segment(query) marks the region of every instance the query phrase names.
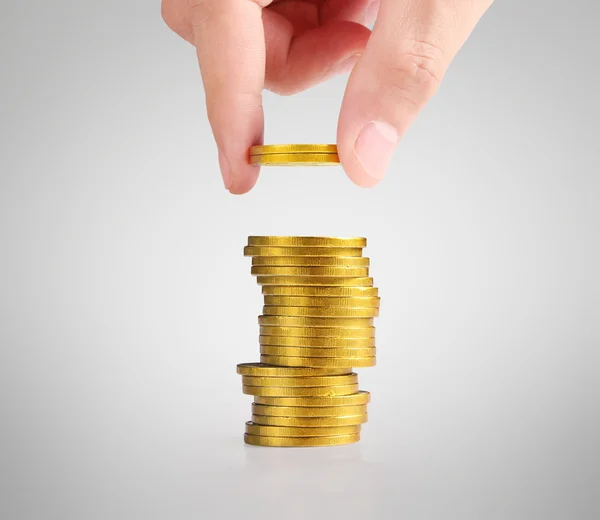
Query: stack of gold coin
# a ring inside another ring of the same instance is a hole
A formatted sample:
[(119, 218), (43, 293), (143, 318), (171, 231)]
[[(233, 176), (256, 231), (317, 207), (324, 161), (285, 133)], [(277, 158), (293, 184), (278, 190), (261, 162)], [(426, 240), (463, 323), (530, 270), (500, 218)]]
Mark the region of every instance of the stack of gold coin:
[(337, 151), (337, 146), (332, 144), (285, 144), (281, 145), (263, 145), (250, 147), (250, 163), (255, 164), (269, 166), (319, 166), (336, 165), (340, 163)]
[(250, 444), (265, 446), (328, 446), (352, 443), (359, 440), (361, 425), (367, 421), (368, 392), (359, 391), (357, 375), (351, 371), (353, 367), (375, 366), (375, 331), (373, 322), (379, 313), (379, 295), (369, 275), (369, 259), (361, 255), (367, 239), (361, 238), (249, 236), (244, 255), (252, 257), (252, 273), (262, 287), (264, 298), (263, 314), (259, 318), (260, 363), (238, 365), (238, 373), (242, 376), (243, 392), (256, 398), (252, 406), (252, 421), (246, 424), (245, 441)]

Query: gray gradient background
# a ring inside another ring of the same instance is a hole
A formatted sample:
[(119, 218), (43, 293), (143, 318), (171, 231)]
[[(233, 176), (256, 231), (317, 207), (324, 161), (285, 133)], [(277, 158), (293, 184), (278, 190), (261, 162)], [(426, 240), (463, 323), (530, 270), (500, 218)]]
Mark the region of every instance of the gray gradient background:
[[(0, 411), (0, 519), (264, 518), (491, 519), (595, 519), (600, 515), (599, 374), (600, 315), (599, 34), (596, 2), (497, 1), (451, 67), (440, 91), (403, 140), (386, 179), (378, 188), (363, 191), (350, 183), (340, 169), (264, 169), (257, 188), (245, 197), (230, 196), (222, 187), (193, 49), (164, 27), (157, 2), (134, 1), (76, 2), (2, 2), (0, 9)], [(279, 450), (245, 447), (241, 437), (252, 399), (242, 395), (234, 364), (258, 359), (257, 323), (261, 297), (241, 251), (248, 234), (367, 235), (373, 275), (382, 294), (382, 313), (378, 323), (378, 367), (360, 371), (361, 386), (374, 394), (361, 444), (335, 449)], [(266, 142), (332, 142), (345, 77), (289, 99), (266, 93)]]

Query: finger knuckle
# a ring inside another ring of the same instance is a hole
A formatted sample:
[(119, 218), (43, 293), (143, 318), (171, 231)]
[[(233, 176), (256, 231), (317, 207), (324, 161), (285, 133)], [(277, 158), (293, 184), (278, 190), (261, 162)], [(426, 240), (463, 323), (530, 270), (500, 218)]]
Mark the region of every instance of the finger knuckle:
[(424, 41), (412, 40), (406, 40), (401, 43), (397, 56), (392, 63), (385, 65), (383, 70), (388, 88), (388, 95), (398, 98), (399, 97), (417, 108), (421, 107), (435, 92), (440, 84), (444, 68), (444, 60), (443, 53), (440, 48)]

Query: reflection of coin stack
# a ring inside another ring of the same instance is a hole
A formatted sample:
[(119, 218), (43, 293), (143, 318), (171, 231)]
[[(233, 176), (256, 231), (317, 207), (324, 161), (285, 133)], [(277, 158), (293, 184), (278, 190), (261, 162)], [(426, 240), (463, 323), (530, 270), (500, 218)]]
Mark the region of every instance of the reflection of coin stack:
[(239, 364), (237, 372), (242, 375), (243, 393), (255, 396), (252, 408), (252, 421), (246, 424), (245, 443), (263, 446), (328, 446), (353, 443), (360, 439), (361, 425), (367, 421), (367, 405), (371, 394), (358, 390), (358, 377), (351, 368), (375, 366), (375, 329), (372, 322), (379, 312), (378, 288), (373, 287), (373, 279), (368, 277), (369, 259), (362, 256), (362, 248), (366, 246), (365, 238), (291, 237), (262, 237), (250, 237), (243, 254), (252, 257), (252, 274), (256, 276), (264, 296), (263, 314), (259, 318), (261, 363)]

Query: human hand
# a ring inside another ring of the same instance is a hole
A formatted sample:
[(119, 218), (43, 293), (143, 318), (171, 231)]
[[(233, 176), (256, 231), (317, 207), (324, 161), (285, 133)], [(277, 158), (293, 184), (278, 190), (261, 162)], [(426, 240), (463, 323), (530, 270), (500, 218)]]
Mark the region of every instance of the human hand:
[[(231, 193), (242, 194), (250, 190), (258, 179), (259, 167), (247, 163), (249, 146), (262, 143), (264, 124), (262, 93), (264, 88), (285, 95), (302, 91), (336, 74), (352, 71), (341, 108), (337, 137), (338, 151), (342, 165), (350, 179), (360, 186), (372, 187), (382, 179), (398, 142), (420, 110), (435, 92), (449, 64), (493, 0), (162, 0), (162, 14), (168, 26), (195, 46), (205, 90), (208, 116), (218, 149), (219, 161), (225, 186)], [(366, 26), (377, 18), (372, 34)]]

